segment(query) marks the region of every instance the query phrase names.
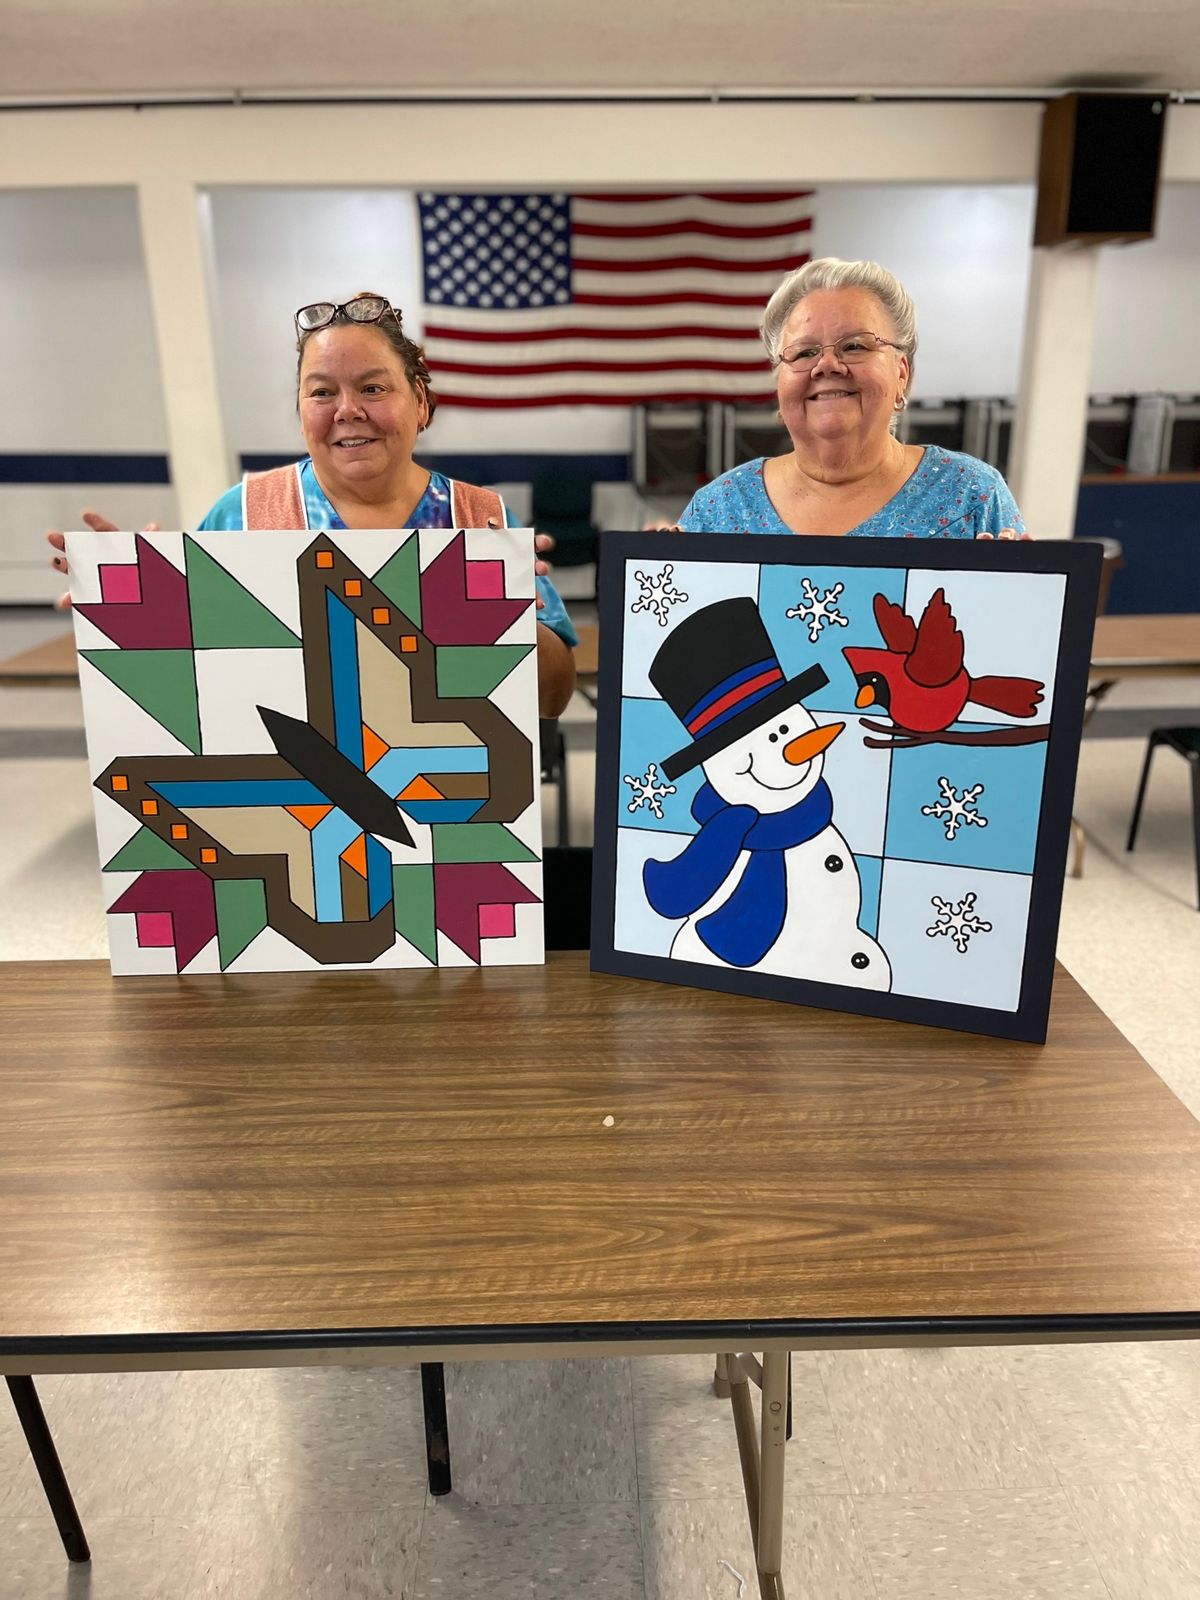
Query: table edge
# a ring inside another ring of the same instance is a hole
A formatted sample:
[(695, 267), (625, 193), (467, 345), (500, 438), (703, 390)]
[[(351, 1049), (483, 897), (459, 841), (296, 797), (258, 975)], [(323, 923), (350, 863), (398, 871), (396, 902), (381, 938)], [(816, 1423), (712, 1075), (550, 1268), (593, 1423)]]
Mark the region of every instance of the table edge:
[(40, 1358), (250, 1354), (369, 1350), (390, 1348), (471, 1351), (499, 1347), (521, 1347), (697, 1343), (715, 1349), (815, 1344), (892, 1344), (979, 1342), (1038, 1342), (1055, 1340), (1200, 1336), (1200, 1309), (1186, 1311), (832, 1318), (704, 1319), (681, 1321), (578, 1322), (399, 1328), (343, 1328), (127, 1334), (0, 1336), (0, 1370), (17, 1371), (13, 1360)]

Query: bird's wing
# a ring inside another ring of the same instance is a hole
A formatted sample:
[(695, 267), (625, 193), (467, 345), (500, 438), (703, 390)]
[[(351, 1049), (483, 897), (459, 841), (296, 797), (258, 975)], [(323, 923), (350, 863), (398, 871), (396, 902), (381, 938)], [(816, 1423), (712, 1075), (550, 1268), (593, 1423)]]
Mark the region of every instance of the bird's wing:
[(914, 647), (917, 637), (917, 627), (900, 606), (888, 601), (883, 595), (877, 593), (874, 598), (873, 607), (878, 627), (888, 649), (907, 655)]
[(944, 590), (939, 587), (927, 604), (916, 630), (916, 641), (907, 664), (908, 675), (917, 682), (929, 688), (946, 684), (960, 672), (963, 666), (964, 642), (953, 615), (945, 599)]

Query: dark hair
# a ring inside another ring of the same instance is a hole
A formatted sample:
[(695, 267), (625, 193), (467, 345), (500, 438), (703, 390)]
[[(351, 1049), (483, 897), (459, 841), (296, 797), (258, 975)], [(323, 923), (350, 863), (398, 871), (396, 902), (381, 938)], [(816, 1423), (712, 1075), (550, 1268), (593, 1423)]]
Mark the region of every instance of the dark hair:
[[(405, 336), (398, 311), (389, 311), (376, 323), (357, 324), (339, 313), (333, 322), (321, 328), (302, 332), (297, 337), (297, 389), (299, 390), (304, 350), (308, 341), (317, 333), (322, 333), (332, 326), (356, 326), (373, 327), (383, 335), (400, 360), (410, 385), (424, 395), (427, 405), (426, 428), (433, 418), (438, 402), (432, 387), (431, 374), (425, 358), (423, 347)], [(377, 291), (359, 291), (372, 294)], [(380, 294), (381, 299), (389, 298)]]

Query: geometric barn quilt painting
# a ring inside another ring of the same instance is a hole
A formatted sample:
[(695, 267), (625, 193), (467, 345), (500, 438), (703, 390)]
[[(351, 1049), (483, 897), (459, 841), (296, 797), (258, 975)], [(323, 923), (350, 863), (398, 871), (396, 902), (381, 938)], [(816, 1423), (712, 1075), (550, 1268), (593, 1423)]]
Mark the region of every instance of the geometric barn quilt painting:
[(529, 964), (543, 961), (535, 597), (532, 533), (520, 530), (384, 531), (68, 534), (67, 546), (112, 968), (115, 974)]
[(605, 535), (602, 575), (593, 964), (597, 969), (1037, 1041), (1044, 1041), (1098, 577), (1099, 547), (1087, 544), (656, 535)]

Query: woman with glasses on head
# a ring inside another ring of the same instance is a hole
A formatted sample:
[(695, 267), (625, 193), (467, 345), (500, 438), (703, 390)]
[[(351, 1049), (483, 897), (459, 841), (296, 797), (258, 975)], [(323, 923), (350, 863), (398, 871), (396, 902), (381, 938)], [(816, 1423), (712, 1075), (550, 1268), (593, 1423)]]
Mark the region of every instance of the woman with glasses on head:
[(707, 484), (695, 494), (679, 520), (681, 531), (965, 538), (1026, 537), (1018, 508), (1001, 475), (991, 466), (966, 454), (900, 443), (893, 427), (907, 403), (917, 342), (914, 307), (894, 276), (877, 264), (825, 258), (792, 271), (768, 301), (761, 331), (776, 377), (779, 415), (792, 440), (789, 453), (747, 462)]
[[(345, 303), (318, 302), (296, 312), (298, 410), (308, 456), (297, 464), (247, 476), (221, 497), (198, 525), (199, 530), (225, 530), (501, 527), (514, 525), (498, 495), (423, 468), (413, 458), (413, 447), (432, 419), (437, 403), (421, 347), (404, 334), (400, 315), (384, 296), (363, 292)], [(575, 684), (574, 629), (539, 560), (537, 651), (540, 713), (553, 718), (565, 708)], [(89, 513), (85, 519), (96, 530), (112, 528), (105, 520)], [(62, 534), (50, 534), (55, 549), (62, 550)], [(53, 564), (65, 572), (66, 562), (60, 555)]]

